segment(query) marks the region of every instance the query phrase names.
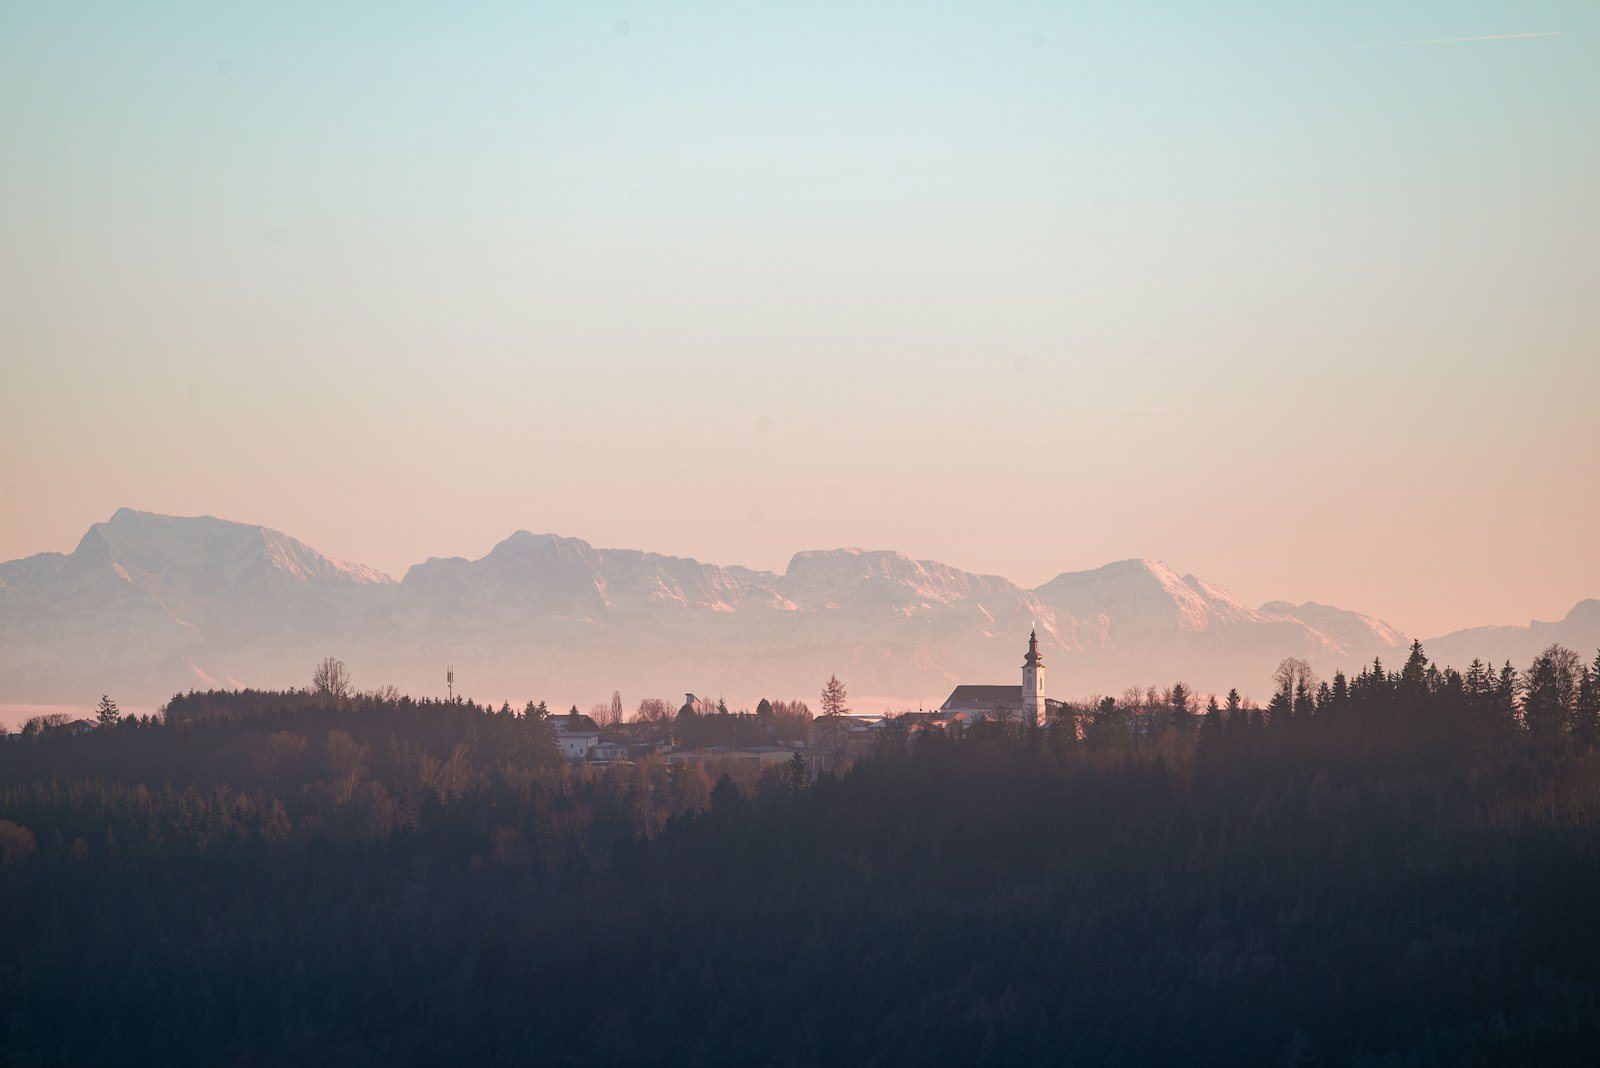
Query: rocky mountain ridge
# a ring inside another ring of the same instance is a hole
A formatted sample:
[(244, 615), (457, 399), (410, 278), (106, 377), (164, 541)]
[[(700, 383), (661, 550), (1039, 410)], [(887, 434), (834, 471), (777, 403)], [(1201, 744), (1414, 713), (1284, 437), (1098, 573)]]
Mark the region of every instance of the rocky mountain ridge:
[[(90, 702), (103, 690), (149, 706), (191, 686), (303, 685), (315, 660), (330, 653), (347, 661), (360, 684), (392, 683), (419, 694), (438, 691), (447, 664), (478, 697), (586, 702), (620, 689), (633, 697), (719, 692), (737, 705), (765, 695), (809, 697), (831, 671), (847, 679), (864, 708), (936, 705), (956, 682), (1011, 682), (1029, 629), (1038, 627), (1051, 695), (1070, 698), (1183, 679), (1202, 691), (1233, 686), (1262, 693), (1270, 670), (1284, 656), (1302, 656), (1325, 670), (1399, 654), (1410, 641), (1395, 628), (1364, 614), (1314, 603), (1247, 606), (1225, 589), (1152, 560), (1134, 559), (1061, 575), (1034, 589), (895, 552), (842, 549), (796, 553), (782, 574), (633, 550), (597, 548), (579, 539), (517, 531), (479, 559), (433, 558), (411, 567), (399, 581), (364, 565), (335, 561), (280, 531), (208, 517), (171, 517), (125, 509), (90, 529), (71, 554), (45, 553), (0, 565), (0, 704)], [(1563, 623), (1463, 632), (1429, 643), (1434, 656), (1501, 658), (1500, 649), (1558, 640), (1569, 631), (1600, 641), (1600, 602), (1585, 602)]]

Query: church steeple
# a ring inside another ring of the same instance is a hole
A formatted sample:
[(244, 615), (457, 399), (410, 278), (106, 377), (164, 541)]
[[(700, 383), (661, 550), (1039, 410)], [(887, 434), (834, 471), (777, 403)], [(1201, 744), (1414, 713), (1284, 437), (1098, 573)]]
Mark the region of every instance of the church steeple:
[(1041, 655), (1038, 649), (1036, 626), (1030, 633), (1029, 645), (1022, 671), (1022, 682), (1021, 693), (1024, 719), (1032, 725), (1043, 726), (1046, 721), (1046, 706), (1043, 690), (1044, 669)]

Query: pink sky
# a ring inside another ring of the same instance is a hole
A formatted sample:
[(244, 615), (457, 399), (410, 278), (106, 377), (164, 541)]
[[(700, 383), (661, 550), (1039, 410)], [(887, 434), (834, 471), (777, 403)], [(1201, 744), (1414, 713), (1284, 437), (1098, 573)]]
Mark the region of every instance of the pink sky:
[(1412, 634), (1557, 615), (1600, 590), (1600, 364), (1593, 266), (1600, 258), (1599, 9), (1529, 2), (1509, 16), (1444, 4), (1171, 10), (1160, 28), (1121, 7), (896, 14), (874, 8), (800, 17), (692, 8), (635, 17), (624, 35), (610, 15), (528, 9), (495, 17), (398, 16), (369, 42), (328, 30), (320, 10), (214, 11), (179, 28), (112, 11), (87, 24), (65, 8), (14, 9), (0, 26), (0, 203), (6, 204), (0, 267), (0, 559), (68, 548), (119, 506), (260, 522), (394, 574), (430, 554), (478, 555), (517, 527), (767, 569), (807, 547), (885, 547), (1034, 585), (1064, 571), (1145, 555), (1226, 586), (1248, 601), (1317, 599), (1379, 615)]

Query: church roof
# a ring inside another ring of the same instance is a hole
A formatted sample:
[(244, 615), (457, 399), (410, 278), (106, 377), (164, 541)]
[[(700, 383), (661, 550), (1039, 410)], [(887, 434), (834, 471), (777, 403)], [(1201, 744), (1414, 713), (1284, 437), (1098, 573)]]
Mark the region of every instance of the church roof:
[(1023, 688), (1019, 685), (957, 685), (941, 707), (942, 711), (976, 710), (985, 711), (1001, 707), (1021, 707)]
[[(940, 708), (938, 712), (947, 713), (967, 711), (986, 712), (1001, 708), (1021, 709), (1022, 705), (1022, 686), (994, 685), (958, 685)], [(1047, 697), (1044, 704), (1048, 710), (1058, 711), (1066, 707), (1065, 702)], [(915, 716), (914, 712), (906, 715)]]

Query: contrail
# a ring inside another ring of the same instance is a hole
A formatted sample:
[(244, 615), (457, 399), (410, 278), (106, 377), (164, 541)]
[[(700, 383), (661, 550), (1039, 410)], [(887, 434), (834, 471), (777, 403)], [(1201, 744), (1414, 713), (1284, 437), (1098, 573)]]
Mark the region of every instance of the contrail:
[(1420, 45), (1434, 45), (1443, 44), (1552, 37), (1561, 35), (1563, 31), (1542, 31), (1540, 32), (1471, 36), (1392, 42), (1380, 42), (1369, 45), (1368, 47), (1394, 47)]

